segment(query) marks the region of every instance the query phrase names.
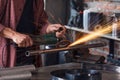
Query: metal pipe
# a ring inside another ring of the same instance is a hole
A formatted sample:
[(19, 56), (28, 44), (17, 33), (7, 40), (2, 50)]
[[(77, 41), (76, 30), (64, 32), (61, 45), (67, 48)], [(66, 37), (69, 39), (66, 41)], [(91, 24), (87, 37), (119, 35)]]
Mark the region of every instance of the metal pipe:
[(32, 73), (27, 71), (27, 72), (24, 71), (22, 72), (11, 74), (2, 75), (1, 73), (0, 78), (0, 80), (27, 80), (31, 79), (32, 75)]
[(79, 45), (76, 45), (71, 47), (59, 48), (55, 49), (43, 50), (29, 51), (28, 51), (24, 54), (27, 56), (32, 56), (46, 53), (49, 53), (61, 51), (72, 50), (82, 48), (92, 48), (105, 46), (108, 45), (104, 42), (100, 43), (90, 44)]
[(0, 75), (15, 74), (16, 73), (28, 71), (31, 72), (36, 70), (34, 69), (36, 69), (34, 65), (24, 65), (26, 66), (21, 66), (10, 68), (6, 68), (0, 69)]

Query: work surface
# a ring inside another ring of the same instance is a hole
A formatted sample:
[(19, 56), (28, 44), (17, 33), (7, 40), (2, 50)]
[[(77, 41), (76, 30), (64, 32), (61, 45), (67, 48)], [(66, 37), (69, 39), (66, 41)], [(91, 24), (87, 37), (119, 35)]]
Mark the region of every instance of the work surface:
[[(33, 75), (31, 80), (51, 80), (51, 76), (50, 72), (53, 71), (63, 69), (80, 69), (83, 65), (79, 63), (67, 63), (65, 64), (55, 65), (43, 67), (38, 68), (34, 74)], [(102, 80), (120, 80), (120, 73), (117, 73), (113, 71), (101, 70), (98, 71), (102, 72)]]

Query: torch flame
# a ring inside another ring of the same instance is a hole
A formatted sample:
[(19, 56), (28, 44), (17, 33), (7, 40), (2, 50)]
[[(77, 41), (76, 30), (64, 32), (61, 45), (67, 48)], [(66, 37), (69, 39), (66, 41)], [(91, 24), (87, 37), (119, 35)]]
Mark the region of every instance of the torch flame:
[[(110, 33), (112, 31), (112, 27), (108, 25), (106, 26), (103, 27), (105, 28), (99, 29), (97, 30), (92, 32), (92, 33), (85, 36), (81, 38), (69, 45), (69, 47), (72, 46), (83, 43), (84, 42), (94, 39), (104, 34)], [(101, 27), (102, 27), (102, 26), (101, 25)]]

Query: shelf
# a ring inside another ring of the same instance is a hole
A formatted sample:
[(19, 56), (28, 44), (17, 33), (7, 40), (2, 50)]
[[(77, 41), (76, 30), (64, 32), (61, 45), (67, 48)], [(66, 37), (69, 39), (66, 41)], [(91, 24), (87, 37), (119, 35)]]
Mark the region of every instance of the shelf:
[[(70, 26), (66, 26), (68, 25), (64, 26), (68, 29), (80, 32), (91, 34), (93, 33), (97, 34), (95, 32), (89, 31), (82, 29)], [(120, 38), (116, 38), (108, 35), (99, 35), (97, 36), (101, 37), (114, 40), (119, 41), (120, 41)]]

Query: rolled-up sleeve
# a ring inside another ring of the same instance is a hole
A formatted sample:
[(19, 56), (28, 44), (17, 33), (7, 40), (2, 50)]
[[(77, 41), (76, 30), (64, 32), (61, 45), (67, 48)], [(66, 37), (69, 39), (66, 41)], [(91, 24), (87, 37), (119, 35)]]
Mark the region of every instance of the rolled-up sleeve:
[(40, 34), (45, 34), (46, 32), (47, 26), (49, 25), (48, 18), (48, 17), (45, 11), (43, 11), (40, 18), (39, 17), (39, 22), (41, 25)]
[(36, 11), (35, 22), (36, 22), (38, 26), (37, 27), (40, 34), (42, 35), (46, 33), (46, 29), (49, 23), (48, 21), (48, 17), (47, 14), (44, 9), (44, 4), (43, 0), (36, 0), (38, 1), (36, 6), (37, 6), (35, 10)]
[(46, 34), (46, 30), (48, 25), (46, 22), (45, 26), (44, 24), (40, 30), (40, 34), (42, 35)]

